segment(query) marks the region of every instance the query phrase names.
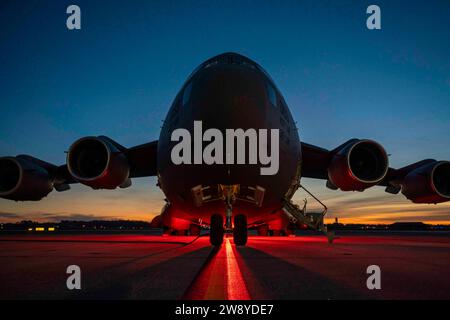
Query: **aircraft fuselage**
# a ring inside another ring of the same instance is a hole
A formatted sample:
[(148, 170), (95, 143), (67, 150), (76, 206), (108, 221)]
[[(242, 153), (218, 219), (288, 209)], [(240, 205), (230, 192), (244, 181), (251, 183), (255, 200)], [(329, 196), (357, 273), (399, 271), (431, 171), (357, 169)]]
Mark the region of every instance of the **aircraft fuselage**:
[[(177, 95), (167, 115), (162, 128), (158, 145), (158, 175), (159, 185), (167, 197), (168, 205), (164, 216), (165, 224), (169, 224), (178, 229), (185, 229), (189, 221), (201, 221), (208, 223), (212, 214), (226, 215), (225, 197), (233, 188), (233, 214), (246, 214), (249, 226), (279, 212), (284, 198), (290, 199), (295, 191), (300, 178), (301, 150), (297, 129), (290, 112), (281, 94), (265, 71), (250, 59), (236, 54), (225, 54), (206, 61), (190, 76)], [(272, 175), (261, 175), (261, 164), (226, 164), (193, 164), (174, 164), (171, 158), (171, 151), (177, 143), (171, 139), (173, 130), (184, 128), (194, 137), (194, 123), (201, 121), (203, 131), (212, 128), (220, 130), (224, 135), (227, 129), (257, 129), (279, 129), (279, 167), (277, 173)]]

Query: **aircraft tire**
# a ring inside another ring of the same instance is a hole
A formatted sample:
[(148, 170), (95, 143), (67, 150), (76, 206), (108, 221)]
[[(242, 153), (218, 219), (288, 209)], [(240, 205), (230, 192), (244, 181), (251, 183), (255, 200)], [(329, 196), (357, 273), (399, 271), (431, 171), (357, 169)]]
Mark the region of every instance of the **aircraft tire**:
[(222, 215), (218, 214), (214, 214), (211, 216), (210, 227), (210, 241), (211, 245), (216, 246), (220, 246), (223, 242), (224, 231), (223, 224), (223, 219)]
[(247, 241), (247, 219), (245, 215), (242, 214), (240, 215), (235, 216), (234, 220), (234, 224), (233, 233), (234, 243), (239, 246), (243, 246), (246, 245)]

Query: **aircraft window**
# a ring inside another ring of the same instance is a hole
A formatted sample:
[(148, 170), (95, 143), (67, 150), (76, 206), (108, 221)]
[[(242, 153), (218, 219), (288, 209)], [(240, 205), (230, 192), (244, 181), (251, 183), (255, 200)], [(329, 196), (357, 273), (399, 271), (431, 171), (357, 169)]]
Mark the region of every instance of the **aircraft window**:
[(256, 69), (254, 65), (250, 63), (248, 63), (244, 61), (243, 62), (242, 64), (252, 69)]
[(184, 106), (188, 103), (189, 103), (190, 98), (192, 89), (192, 82), (185, 87), (183, 94), (182, 105)]
[(218, 63), (217, 59), (216, 61), (211, 62), (205, 65), (204, 68), (205, 69), (218, 64)]
[(277, 103), (276, 94), (274, 87), (269, 83), (267, 85), (267, 95), (269, 100), (273, 106), (277, 107)]

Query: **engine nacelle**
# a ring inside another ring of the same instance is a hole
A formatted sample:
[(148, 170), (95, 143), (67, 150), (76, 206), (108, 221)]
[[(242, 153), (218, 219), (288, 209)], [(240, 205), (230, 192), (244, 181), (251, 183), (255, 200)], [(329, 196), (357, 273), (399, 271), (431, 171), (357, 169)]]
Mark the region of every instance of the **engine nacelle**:
[(46, 169), (31, 161), (18, 156), (19, 157), (4, 157), (0, 158), (0, 197), (11, 200), (20, 201), (37, 201), (47, 196), (53, 189), (53, 181)]
[(389, 167), (387, 154), (383, 147), (379, 144), (370, 140), (354, 140), (343, 146), (332, 158), (328, 171), (328, 176), (331, 183), (336, 187), (344, 191), (361, 191), (375, 185), (385, 177)]
[(410, 200), (415, 203), (438, 203), (448, 201), (450, 200), (450, 162), (446, 161), (437, 161), (425, 165), (414, 170), (407, 175), (403, 180), (401, 184), (402, 186), (402, 193)]
[(124, 186), (128, 180), (130, 169), (127, 159), (122, 150), (111, 139), (104, 137), (87, 137), (77, 140), (70, 148), (67, 157), (67, 167), (70, 173), (77, 181), (94, 189), (114, 189), (120, 186)]

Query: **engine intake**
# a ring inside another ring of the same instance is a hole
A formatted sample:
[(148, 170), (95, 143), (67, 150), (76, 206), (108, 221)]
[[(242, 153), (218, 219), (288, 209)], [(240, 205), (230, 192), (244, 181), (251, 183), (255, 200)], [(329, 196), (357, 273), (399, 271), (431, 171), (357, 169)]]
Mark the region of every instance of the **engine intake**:
[(53, 189), (53, 181), (46, 169), (31, 161), (18, 156), (19, 157), (4, 157), (0, 158), (0, 197), (3, 198), (18, 201), (37, 201), (47, 196)]
[(336, 152), (331, 161), (328, 171), (329, 180), (334, 186), (344, 191), (361, 191), (375, 185), (385, 177), (388, 169), (388, 159), (385, 149), (379, 144), (370, 140), (355, 140), (346, 144)]
[(76, 180), (95, 189), (114, 189), (120, 186), (124, 186), (128, 180), (130, 168), (126, 157), (119, 146), (115, 142), (108, 138), (104, 137), (86, 137), (78, 140), (70, 147), (67, 157), (67, 166), (70, 173)]
[(414, 203), (438, 203), (448, 201), (450, 200), (450, 162), (446, 161), (435, 161), (418, 168), (409, 173), (404, 179), (402, 183), (402, 193)]

